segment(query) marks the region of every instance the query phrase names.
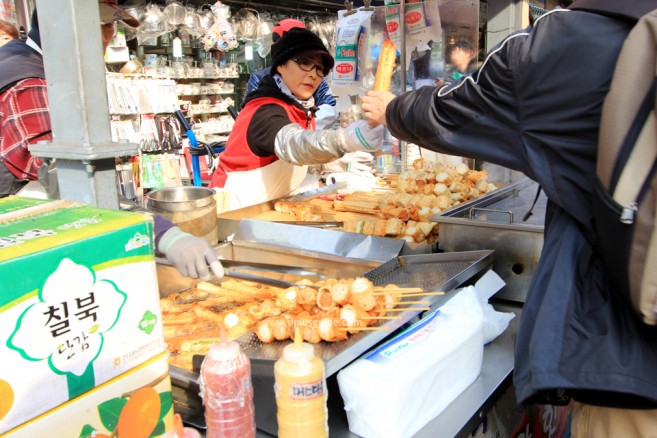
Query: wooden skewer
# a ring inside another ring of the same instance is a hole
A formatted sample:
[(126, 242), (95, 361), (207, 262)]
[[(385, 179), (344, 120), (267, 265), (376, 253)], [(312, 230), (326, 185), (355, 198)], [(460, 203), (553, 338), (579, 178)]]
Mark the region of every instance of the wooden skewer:
[(401, 295), (404, 297), (413, 297), (432, 296), (440, 296), (445, 294), (445, 292), (441, 291), (437, 292), (433, 292), (415, 293), (411, 293)]
[(361, 317), (361, 319), (368, 320), (376, 320), (380, 319), (389, 320), (394, 320), (401, 319), (401, 317), (399, 316), (369, 316), (367, 317)]
[[(438, 291), (440, 292), (429, 292), (407, 293), (395, 293), (395, 292), (388, 294), (394, 296), (395, 296), (399, 298), (408, 297), (412, 297), (433, 296), (438, 296), (443, 295), (446, 293), (442, 291)], [(374, 295), (386, 295), (380, 293), (374, 292)]]
[(404, 312), (410, 310), (431, 310), (431, 308), (429, 307), (409, 307), (407, 308), (398, 308), (388, 309), (387, 312)]
[(395, 294), (418, 293), (423, 291), (422, 288), (387, 288), (387, 289), (379, 287), (375, 287), (373, 293), (374, 295)]
[(424, 289), (417, 287), (400, 287), (380, 286), (374, 286), (374, 290), (377, 291), (385, 290), (406, 291), (412, 291), (410, 292), (417, 291), (421, 291)]
[(400, 301), (399, 304), (430, 304), (430, 302), (428, 301)]
[(359, 327), (353, 326), (355, 327), (341, 327), (340, 330), (343, 331), (353, 330), (362, 331), (367, 331), (386, 330), (390, 330), (391, 328), (387, 326), (375, 326), (363, 327)]

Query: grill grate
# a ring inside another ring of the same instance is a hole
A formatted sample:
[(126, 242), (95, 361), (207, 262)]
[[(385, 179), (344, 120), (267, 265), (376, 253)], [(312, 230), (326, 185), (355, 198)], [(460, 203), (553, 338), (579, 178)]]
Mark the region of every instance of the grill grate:
[[(393, 283), (400, 287), (420, 287), (424, 291), (449, 291), (459, 286), (492, 264), (492, 251), (484, 250), (453, 253), (412, 255), (397, 257), (369, 271), (363, 275), (373, 281), (375, 285), (384, 285)], [(388, 326), (391, 330), (365, 331), (351, 335), (347, 340), (335, 343), (322, 342), (315, 345), (315, 351), (326, 363), (327, 377), (337, 371), (416, 316), (421, 312), (411, 310), (397, 314), (401, 319), (382, 322), (381, 326)], [(283, 349), (291, 341), (276, 341), (267, 344), (261, 343), (254, 333), (249, 333), (236, 340), (253, 363), (261, 364), (266, 372), (281, 355)], [(440, 296), (414, 297), (413, 300), (426, 300), (433, 304), (445, 299)]]

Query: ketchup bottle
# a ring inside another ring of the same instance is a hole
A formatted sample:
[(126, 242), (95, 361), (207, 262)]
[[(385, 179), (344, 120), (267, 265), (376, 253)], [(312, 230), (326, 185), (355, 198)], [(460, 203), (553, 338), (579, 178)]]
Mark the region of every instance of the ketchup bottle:
[(253, 388), (251, 378), (250, 361), (243, 353), (236, 342), (226, 340), (225, 330), (222, 330), (220, 342), (211, 346), (210, 350), (202, 362), (199, 381), (203, 401), (205, 408), (206, 438), (242, 438), (255, 437), (255, 422), (253, 396)]

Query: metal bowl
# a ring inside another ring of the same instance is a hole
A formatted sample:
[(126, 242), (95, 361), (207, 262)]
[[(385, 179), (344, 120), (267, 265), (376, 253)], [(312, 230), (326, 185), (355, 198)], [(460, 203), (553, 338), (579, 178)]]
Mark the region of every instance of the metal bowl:
[(151, 208), (164, 211), (184, 211), (209, 206), (216, 202), (214, 198), (214, 190), (205, 187), (187, 186), (182, 187), (177, 187), (158, 189), (147, 194), (148, 207)]

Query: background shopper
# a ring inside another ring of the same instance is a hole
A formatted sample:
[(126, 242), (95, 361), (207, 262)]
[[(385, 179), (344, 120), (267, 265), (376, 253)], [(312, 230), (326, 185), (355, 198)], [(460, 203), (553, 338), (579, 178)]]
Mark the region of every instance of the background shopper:
[(9, 22), (4, 20), (0, 20), (0, 47), (1, 47), (13, 39), (19, 39), (19, 33), (15, 26)]

